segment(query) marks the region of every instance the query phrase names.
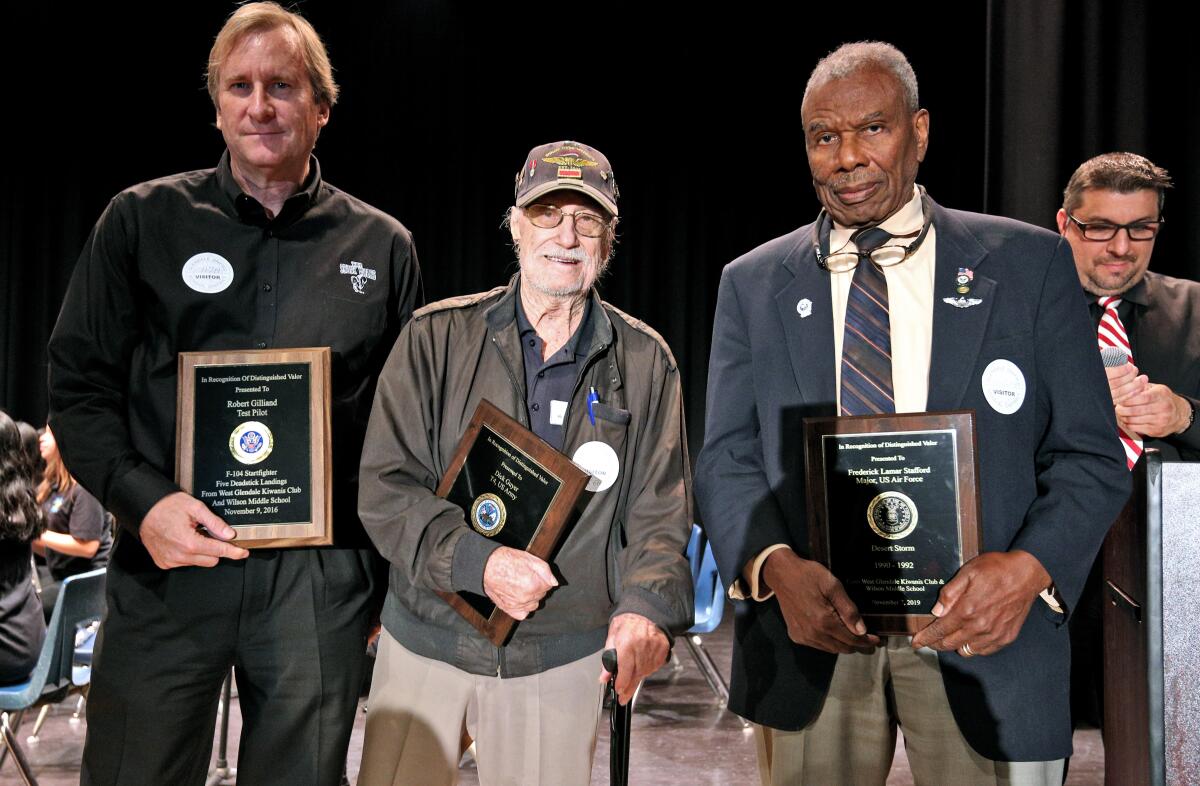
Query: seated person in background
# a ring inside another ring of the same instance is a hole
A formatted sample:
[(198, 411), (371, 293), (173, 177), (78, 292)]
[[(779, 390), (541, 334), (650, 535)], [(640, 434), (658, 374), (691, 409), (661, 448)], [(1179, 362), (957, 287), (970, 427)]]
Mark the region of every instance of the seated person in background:
[(31, 464), (21, 448), (20, 433), (12, 419), (0, 409), (0, 684), (12, 684), (25, 680), (33, 670), (39, 655), (45, 634), (40, 605), (32, 580), (30, 544), (42, 527), (42, 517), (35, 500)]
[(41, 477), (44, 470), (45, 464), (40, 453), (40, 436), (37, 428), (24, 421), (16, 421), (16, 426), (20, 434), (21, 447), (30, 463), (31, 475), (35, 480)]
[(33, 543), (34, 550), (45, 557), (46, 566), (39, 569), (42, 589), (42, 603), (47, 622), (51, 616), (61, 582), (68, 577), (106, 566), (112, 544), (112, 531), (108, 515), (99, 502), (72, 477), (62, 460), (52, 431), (47, 425), (39, 440), (40, 454), (45, 462), (43, 477), (37, 488), (36, 498), (45, 516), (46, 529)]

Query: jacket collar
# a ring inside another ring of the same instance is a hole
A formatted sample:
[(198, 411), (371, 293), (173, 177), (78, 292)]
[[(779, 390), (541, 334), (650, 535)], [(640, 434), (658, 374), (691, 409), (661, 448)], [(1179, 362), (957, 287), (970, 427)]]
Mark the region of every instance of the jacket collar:
[[(489, 307), (485, 313), (485, 319), (490, 329), (498, 333), (508, 329), (517, 330), (516, 303), (520, 275), (518, 271), (511, 278), (499, 299)], [(590, 318), (592, 322), (592, 333), (588, 348), (580, 353), (589, 356), (612, 343), (613, 331), (612, 323), (594, 286), (589, 292), (590, 304)]]
[[(934, 227), (936, 234), (936, 250), (932, 323), (932, 338), (926, 410), (933, 411), (959, 408), (968, 389), (997, 295), (996, 281), (986, 275), (988, 253), (973, 232), (953, 213), (934, 203)], [(961, 293), (957, 280), (960, 270), (970, 271), (969, 292)]]
[[(932, 342), (927, 410), (959, 408), (974, 368), (966, 359), (978, 357), (996, 293), (996, 282), (985, 275), (988, 253), (973, 232), (952, 212), (933, 202), (933, 226), (936, 238)], [(836, 402), (833, 325), (829, 274), (819, 267), (812, 247), (817, 226), (815, 222), (788, 235), (781, 267), (790, 274), (775, 298), (796, 382), (806, 402)], [(956, 292), (959, 268), (971, 269), (973, 277), (968, 294)], [(947, 301), (960, 298), (979, 299), (980, 303), (961, 308)]]

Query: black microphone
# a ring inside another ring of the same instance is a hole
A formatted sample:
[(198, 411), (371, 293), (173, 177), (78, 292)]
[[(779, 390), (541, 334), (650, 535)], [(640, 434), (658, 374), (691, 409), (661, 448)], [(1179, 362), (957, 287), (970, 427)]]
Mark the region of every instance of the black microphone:
[(1122, 348), (1114, 346), (1101, 347), (1101, 357), (1104, 368), (1117, 367), (1127, 364), (1129, 360), (1129, 354)]

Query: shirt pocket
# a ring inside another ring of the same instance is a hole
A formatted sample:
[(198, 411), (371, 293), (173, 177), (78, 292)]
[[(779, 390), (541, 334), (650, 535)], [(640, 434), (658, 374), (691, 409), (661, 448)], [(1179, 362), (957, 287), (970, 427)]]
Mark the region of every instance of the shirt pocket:
[(381, 304), (367, 300), (358, 300), (326, 294), (322, 304), (322, 312), (319, 320), (321, 345), (330, 345), (332, 350), (335, 378), (339, 371), (348, 370), (353, 373), (358, 373), (367, 366), (386, 328), (386, 313)]
[(598, 402), (592, 405), (592, 411), (596, 418), (603, 419), (622, 426), (627, 426), (632, 418), (631, 412)]

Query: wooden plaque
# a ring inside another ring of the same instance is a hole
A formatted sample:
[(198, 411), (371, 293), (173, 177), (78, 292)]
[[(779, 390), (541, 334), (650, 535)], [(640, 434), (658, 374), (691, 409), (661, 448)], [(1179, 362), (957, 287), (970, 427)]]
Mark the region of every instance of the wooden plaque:
[(872, 416), (809, 418), (804, 419), (809, 533), (812, 558), (824, 564), (842, 583), (871, 632), (886, 635), (912, 635), (933, 621), (931, 610), (942, 587), (964, 563), (979, 554), (981, 513), (973, 410)]
[[(509, 547), (521, 549), (547, 561), (561, 541), (590, 477), (588, 473), (487, 400), (481, 400), (435, 493), (462, 507), (468, 525), (481, 535), (492, 538)], [(494, 644), (500, 647), (507, 639), (517, 621), (496, 607), (488, 597), (468, 592), (438, 594)]]
[(236, 545), (246, 548), (281, 548), (332, 544), (331, 473), (330, 348), (316, 348), (179, 353), (176, 444), (176, 481), (184, 491), (199, 499), (237, 531)]

